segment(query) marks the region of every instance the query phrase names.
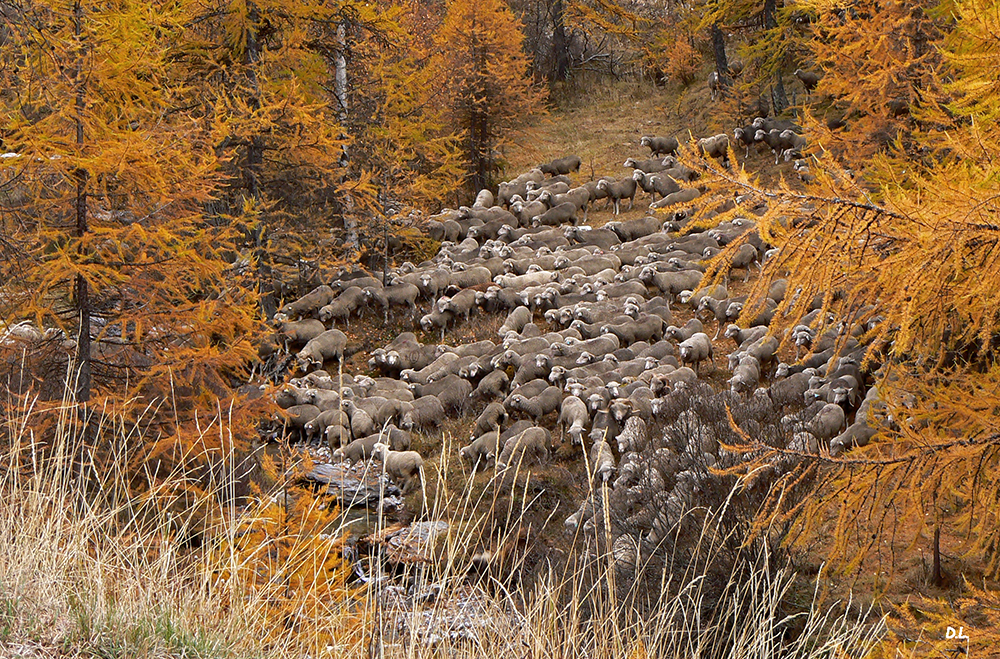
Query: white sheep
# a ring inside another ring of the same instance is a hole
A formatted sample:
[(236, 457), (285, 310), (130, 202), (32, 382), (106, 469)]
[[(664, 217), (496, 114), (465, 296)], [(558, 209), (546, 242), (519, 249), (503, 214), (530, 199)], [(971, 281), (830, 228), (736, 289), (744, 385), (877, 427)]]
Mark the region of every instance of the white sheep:
[(410, 493), (417, 487), (422, 485), (423, 479), (423, 462), (421, 456), (415, 451), (394, 451), (386, 444), (380, 442), (375, 444), (372, 450), (372, 457), (382, 462), (386, 474), (392, 479), (398, 483), (402, 482), (402, 490), (404, 495)]

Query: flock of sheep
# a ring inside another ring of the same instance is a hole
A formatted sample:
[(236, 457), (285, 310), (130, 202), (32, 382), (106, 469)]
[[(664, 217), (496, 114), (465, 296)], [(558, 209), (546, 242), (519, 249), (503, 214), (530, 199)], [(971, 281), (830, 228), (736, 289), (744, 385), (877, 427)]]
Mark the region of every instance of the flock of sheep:
[[(275, 319), (276, 333), (261, 351), (294, 354), (299, 374), (275, 394), (284, 411), (277, 424), (304, 440), (328, 442), (337, 461), (379, 460), (407, 494), (421, 487), (424, 456), (410, 449), (412, 431), (433, 434), (447, 416), (469, 415), (469, 440), (459, 453), (474, 469), (507, 470), (547, 464), (561, 445), (586, 467), (594, 492), (566, 522), (572, 528), (591, 523), (601, 496), (610, 496), (623, 520), (620, 537), (660, 543), (692, 499), (713, 489), (709, 467), (726, 467), (744, 458), (721, 447), (734, 441), (725, 408), (759, 436), (764, 419), (771, 419), (773, 442), (790, 453), (838, 453), (870, 441), (879, 393), (862, 365), (864, 325), (845, 336), (845, 323), (821, 310), (823, 296), (818, 294), (790, 337), (798, 359), (783, 363), (778, 359), (779, 340), (768, 328), (788, 290), (785, 280), (774, 281), (764, 305), (748, 317), (745, 297), (732, 294), (726, 283), (702, 286), (706, 265), (731, 243), (742, 244), (726, 261), (745, 278), (773, 253), (757, 232), (753, 213), (704, 230), (684, 226), (703, 190), (693, 186), (699, 174), (676, 161), (677, 139), (647, 136), (639, 143), (650, 150), (651, 160), (628, 159), (628, 175), (576, 184), (570, 175), (580, 169), (580, 158), (571, 156), (546, 163), (477, 196), (473, 206), (444, 211), (428, 220), (427, 233), (442, 242), (439, 253), (427, 262), (396, 267), (386, 284), (361, 272), (346, 273), (282, 308)], [(424, 344), (409, 330), (369, 355), (367, 375), (321, 370), (345, 359), (349, 339), (340, 329), (365, 310), (406, 314), (429, 336), (444, 338), (445, 330), (494, 313), (505, 317), (496, 337), (462, 345)], [(749, 148), (761, 143), (788, 159), (804, 142), (791, 124), (760, 117), (734, 135)], [(592, 228), (583, 224), (589, 207), (604, 198), (617, 215), (624, 200), (631, 206), (640, 190), (650, 194), (653, 207), (672, 211)], [(698, 141), (703, 154), (724, 159), (729, 142), (725, 134)], [(724, 390), (706, 384), (723, 367), (730, 372)], [(688, 322), (674, 321), (684, 308)], [(714, 212), (734, 207), (731, 199)]]

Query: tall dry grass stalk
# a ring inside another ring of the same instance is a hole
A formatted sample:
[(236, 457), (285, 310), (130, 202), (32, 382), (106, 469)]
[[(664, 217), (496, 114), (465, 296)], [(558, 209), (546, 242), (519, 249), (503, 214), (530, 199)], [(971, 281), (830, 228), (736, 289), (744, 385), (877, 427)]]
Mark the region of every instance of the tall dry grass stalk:
[[(597, 549), (609, 544), (599, 537), (578, 537), (564, 559), (535, 567), (532, 580), (506, 579), (523, 568), (524, 555), (514, 550), (483, 571), (484, 560), (471, 559), (485, 519), (474, 512), (497, 503), (467, 486), (452, 492), (443, 476), (456, 449), (446, 435), (434, 490), (425, 492), (422, 519), (449, 521), (448, 533), (427, 549), (432, 561), (414, 563), (392, 575), (372, 567), (361, 584), (347, 585), (351, 567), (340, 559), (348, 524), (322, 501), (305, 493), (276, 505), (269, 496), (237, 509), (234, 482), (219, 482), (183, 509), (175, 504), (187, 474), (171, 474), (140, 494), (131, 492), (126, 455), (103, 457), (100, 470), (94, 454), (77, 449), (75, 407), (64, 404), (53, 441), (43, 446), (33, 430), (37, 415), (30, 403), (6, 411), (4, 469), (0, 479), (0, 655), (42, 656), (54, 653), (123, 657), (553, 657), (713, 657), (738, 658), (858, 656), (877, 644), (885, 630), (880, 618), (842, 606), (821, 611), (814, 603), (789, 615), (788, 595), (795, 576), (763, 564), (726, 584), (718, 601), (706, 603), (705, 574), (686, 574), (681, 584), (664, 578), (644, 612), (622, 605), (616, 580), (622, 577), (621, 555)], [(142, 438), (120, 418), (93, 435), (122, 448)], [(184, 511), (213, 511), (200, 547), (191, 547), (191, 520)], [(511, 533), (498, 544), (513, 544), (524, 509), (508, 511)], [(527, 504), (532, 500), (524, 480), (513, 479)], [(222, 432), (222, 418), (204, 432)], [(104, 410), (103, 418), (115, 421), (114, 410)], [(366, 566), (380, 564), (377, 554)], [(377, 527), (389, 526), (380, 515)]]

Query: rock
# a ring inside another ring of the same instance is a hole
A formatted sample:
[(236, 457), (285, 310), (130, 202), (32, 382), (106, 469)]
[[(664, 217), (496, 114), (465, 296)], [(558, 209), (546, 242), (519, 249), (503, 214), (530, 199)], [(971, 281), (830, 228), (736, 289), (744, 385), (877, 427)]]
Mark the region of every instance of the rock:
[(395, 512), (402, 509), (403, 502), (399, 488), (383, 477), (380, 471), (372, 468), (370, 464), (360, 463), (349, 466), (343, 463), (334, 464), (317, 464), (303, 477), (306, 481), (326, 484), (326, 494), (336, 497), (343, 508), (360, 507), (377, 510), (381, 500), (383, 507), (383, 513)]
[(444, 521), (431, 521), (427, 522), (417, 522), (408, 526), (394, 525), (363, 538), (362, 542), (374, 547), (381, 546), (383, 557), (387, 562), (393, 565), (421, 563), (432, 563), (438, 550), (441, 546), (449, 529), (448, 523)]

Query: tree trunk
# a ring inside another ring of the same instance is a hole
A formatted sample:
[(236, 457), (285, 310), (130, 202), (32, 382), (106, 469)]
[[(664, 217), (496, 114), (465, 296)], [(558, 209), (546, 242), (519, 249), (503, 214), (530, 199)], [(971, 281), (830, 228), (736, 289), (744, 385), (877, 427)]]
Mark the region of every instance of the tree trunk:
[[(772, 106), (774, 115), (778, 115), (790, 105), (784, 87), (782, 77), (782, 68), (779, 62), (773, 74), (774, 78), (774, 82), (772, 90)], [(770, 30), (777, 28), (776, 13), (776, 4), (775, 0), (765, 0), (764, 7), (764, 25), (765, 29)]]
[[(337, 38), (338, 50), (334, 57), (335, 74), (334, 85), (334, 94), (337, 105), (337, 116), (342, 128), (346, 125), (348, 117), (348, 98), (346, 54), (347, 50), (346, 27), (344, 21), (337, 24)], [(360, 249), (360, 240), (357, 223), (354, 213), (353, 199), (348, 191), (345, 201), (345, 212), (342, 214), (345, 232), (345, 247), (348, 252), (355, 252)], [(346, 144), (342, 149), (339, 165), (344, 168), (348, 167), (350, 162)]]
[[(263, 196), (260, 180), (263, 159), (264, 141), (259, 133), (254, 133), (249, 140), (242, 169), (243, 186), (248, 196), (254, 203), (255, 211), (259, 214), (251, 237), (257, 266), (257, 283), (261, 312), (265, 318), (270, 318), (277, 306), (273, 293), (266, 284), (273, 278), (269, 252), (267, 248), (267, 225), (263, 207)], [(252, 92), (248, 102), (252, 111), (258, 110), (261, 104), (257, 69), (261, 56), (261, 46), (258, 33), (260, 18), (260, 12), (255, 3), (249, 3), (247, 16), (250, 27), (247, 34), (244, 63)]]
[(712, 40), (716, 66), (720, 86), (728, 86), (730, 81), (728, 61), (727, 59), (724, 35), (718, 23), (713, 23), (712, 28)]
[(934, 586), (938, 587), (942, 587), (944, 582), (941, 565), (940, 536), (940, 523), (935, 523), (933, 542), (933, 562), (931, 579)]
[(553, 66), (552, 76), (554, 81), (562, 81), (566, 79), (569, 67), (568, 41), (566, 37), (563, 0), (555, 0), (552, 6), (553, 22), (553, 40), (552, 44)]
[[(86, 419), (86, 405), (91, 398), (92, 374), (91, 351), (91, 305), (89, 297), (89, 285), (84, 275), (78, 274), (75, 279), (75, 291), (79, 328), (77, 340), (76, 365), (77, 376), (75, 390), (76, 402), (83, 405), (83, 418)], [(75, 124), (78, 155), (82, 157), (85, 137), (84, 133), (83, 114), (86, 106), (85, 81), (81, 50), (78, 54), (74, 76), (76, 90), (75, 103)], [(81, 239), (88, 233), (87, 202), (86, 188), (89, 175), (85, 169), (77, 168), (74, 173), (76, 184), (75, 211), (76, 237)], [(77, 0), (74, 4), (74, 33), (78, 41), (81, 37), (83, 13), (81, 3)], [(82, 257), (82, 243), (80, 247)]]

